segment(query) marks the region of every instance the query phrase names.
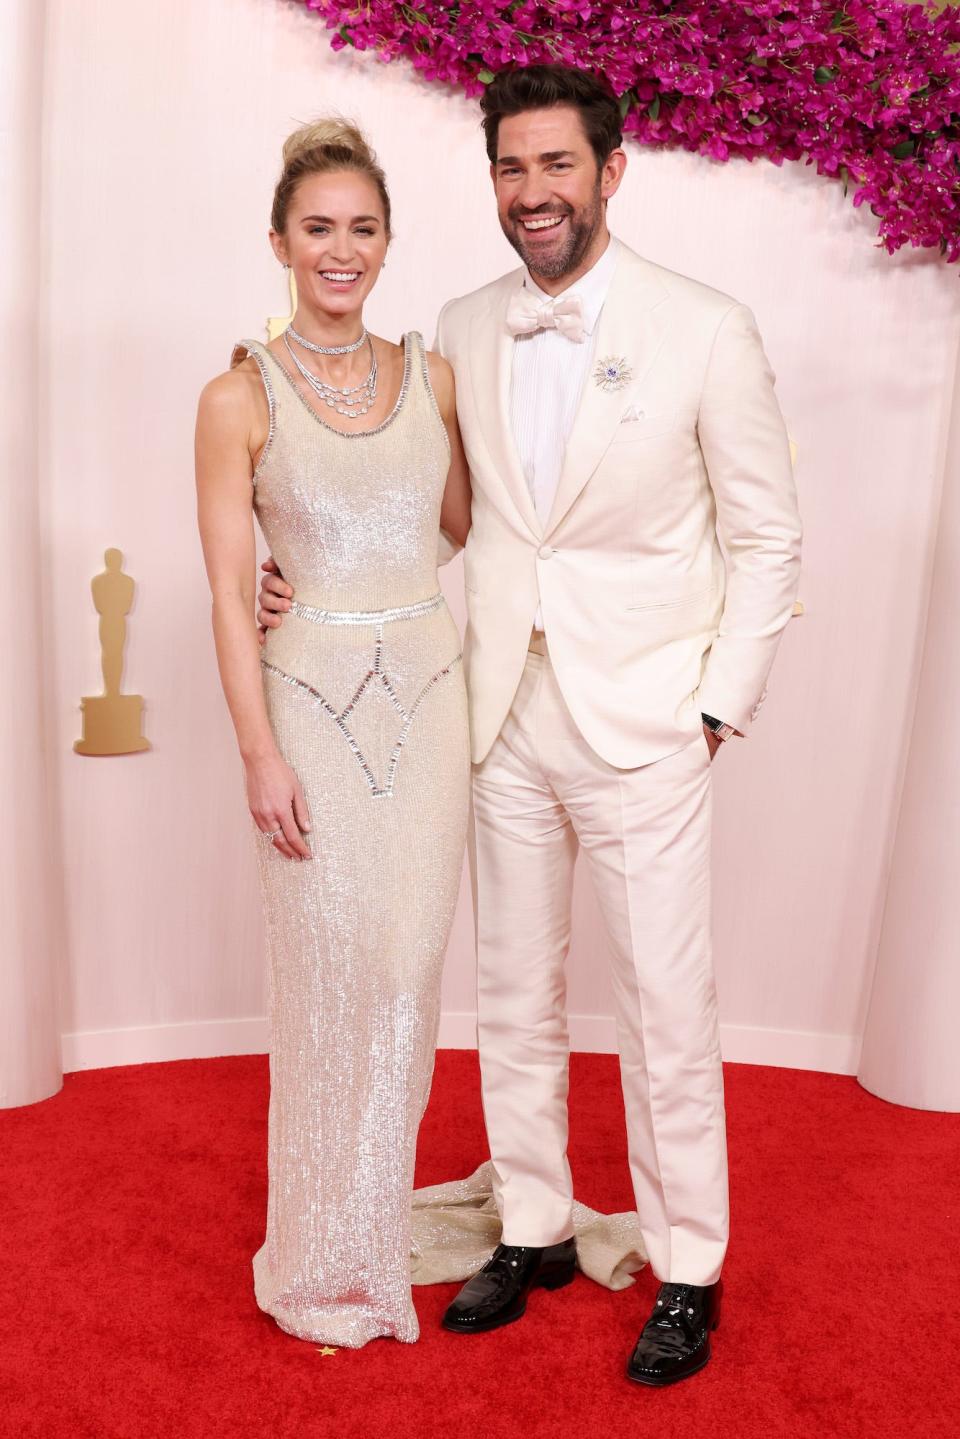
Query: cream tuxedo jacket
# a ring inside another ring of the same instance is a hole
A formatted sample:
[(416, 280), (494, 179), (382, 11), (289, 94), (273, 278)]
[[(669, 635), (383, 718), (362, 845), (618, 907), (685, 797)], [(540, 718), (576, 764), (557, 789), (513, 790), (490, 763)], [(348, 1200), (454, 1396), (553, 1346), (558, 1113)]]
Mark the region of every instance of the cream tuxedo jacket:
[(509, 387), (514, 342), (504, 326), (508, 298), (524, 282), (522, 268), (443, 308), (436, 343), (455, 371), (459, 420), (473, 483), (472, 526), (464, 555), (468, 616), (465, 650), (474, 763), (484, 759), (505, 720), (519, 683), (539, 602), (553, 666), (565, 701), (586, 742), (609, 764), (628, 769), (660, 759), (689, 743), (699, 731), (701, 709), (747, 732), (760, 704), (780, 637), (792, 610), (798, 587), (801, 532), (787, 436), (774, 391), (774, 380), (751, 311), (724, 294), (644, 260), (623, 245), (597, 329), (595, 360), (611, 363), (625, 382), (607, 389), (589, 372), (566, 451), (555, 503), (545, 526), (538, 519), (510, 432)]

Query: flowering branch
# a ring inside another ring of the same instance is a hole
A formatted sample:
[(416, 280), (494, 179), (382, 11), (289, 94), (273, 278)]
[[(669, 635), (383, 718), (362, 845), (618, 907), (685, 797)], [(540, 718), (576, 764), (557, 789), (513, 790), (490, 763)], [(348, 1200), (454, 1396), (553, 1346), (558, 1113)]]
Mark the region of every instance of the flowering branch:
[(300, 0), (325, 20), (335, 49), (374, 50), (384, 61), (405, 57), (425, 76), (477, 95), (501, 67), (558, 61), (604, 73), (620, 98), (625, 133), (644, 144), (680, 147), (722, 162), (732, 157), (802, 160), (851, 189), (854, 205), (868, 204), (879, 221), (879, 242), (891, 253), (905, 245), (939, 248), (949, 261), (960, 260), (960, 13), (952, 6), (884, 0), (676, 0), (440, 0)]

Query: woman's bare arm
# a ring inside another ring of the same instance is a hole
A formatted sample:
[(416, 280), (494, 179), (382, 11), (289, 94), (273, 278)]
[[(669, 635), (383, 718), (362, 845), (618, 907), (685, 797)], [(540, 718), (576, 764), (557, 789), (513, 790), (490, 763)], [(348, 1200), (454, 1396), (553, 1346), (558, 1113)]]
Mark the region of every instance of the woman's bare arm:
[(199, 528), (213, 601), (212, 618), (220, 678), (247, 773), (248, 798), (254, 819), (265, 834), (282, 828), (274, 843), (289, 857), (310, 857), (301, 832), (310, 828), (300, 784), (279, 753), (269, 724), (264, 701), (254, 609), (256, 589), (256, 562), (252, 502), (251, 436), (258, 421), (247, 376), (235, 371), (208, 383), (200, 398), (196, 430), (196, 472)]
[(470, 477), (457, 419), (455, 385), (453, 370), (447, 361), (438, 354), (430, 352), (428, 356), (430, 380), (451, 445), (451, 461), (442, 502), (440, 523), (442, 530), (460, 546), (464, 546), (470, 527), (471, 499)]

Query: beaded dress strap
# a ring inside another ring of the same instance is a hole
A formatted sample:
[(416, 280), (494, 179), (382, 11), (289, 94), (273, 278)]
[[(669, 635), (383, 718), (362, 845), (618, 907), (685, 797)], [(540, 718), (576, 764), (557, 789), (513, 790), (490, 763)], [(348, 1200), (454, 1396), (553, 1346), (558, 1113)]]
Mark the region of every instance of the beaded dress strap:
[(276, 414), (277, 409), (275, 393), (265, 358), (266, 351), (261, 342), (249, 338), (235, 344), (231, 353), (230, 368), (235, 368), (248, 357), (252, 358), (257, 365), (268, 402), (269, 422), (267, 439), (253, 472), (252, 479), (255, 485), (273, 443), (277, 427)]
[(412, 357), (421, 381), (421, 385), (429, 407), (441, 428), (444, 441), (449, 452), (450, 443), (446, 428), (429, 375), (428, 351), (422, 335), (419, 331), (411, 331), (408, 338), (414, 353)]

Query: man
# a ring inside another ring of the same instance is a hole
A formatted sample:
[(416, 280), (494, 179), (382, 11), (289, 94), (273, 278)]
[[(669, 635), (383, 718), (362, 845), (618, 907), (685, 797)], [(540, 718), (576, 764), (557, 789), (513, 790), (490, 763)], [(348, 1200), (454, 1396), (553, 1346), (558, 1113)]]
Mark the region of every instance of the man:
[[(473, 749), (479, 1042), (484, 1104), (503, 1243), (447, 1310), (445, 1327), (474, 1334), (518, 1319), (533, 1287), (559, 1288), (572, 1279), (576, 1257), (566, 1145), (568, 1057), (564, 975), (574, 861), (583, 848), (610, 938), (631, 1169), (641, 1230), (661, 1290), (628, 1364), (629, 1377), (651, 1386), (676, 1382), (704, 1367), (719, 1314), (720, 1274), (729, 1230), (721, 1063), (710, 947), (709, 848), (710, 762), (723, 741), (750, 728), (797, 591), (801, 534), (787, 440), (757, 328), (748, 309), (722, 294), (643, 260), (609, 235), (605, 212), (626, 168), (617, 100), (598, 77), (562, 66), (533, 67), (500, 73), (483, 95), (484, 126), (500, 222), (525, 267), (444, 306), (437, 343), (455, 369), (459, 419), (473, 480), (472, 527), (464, 555), (469, 618), (466, 647)], [(266, 580), (261, 622), (275, 625), (290, 587)]]

